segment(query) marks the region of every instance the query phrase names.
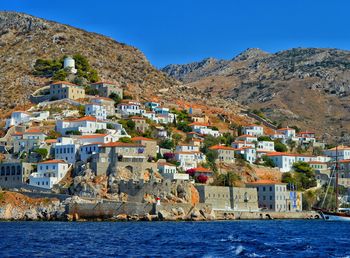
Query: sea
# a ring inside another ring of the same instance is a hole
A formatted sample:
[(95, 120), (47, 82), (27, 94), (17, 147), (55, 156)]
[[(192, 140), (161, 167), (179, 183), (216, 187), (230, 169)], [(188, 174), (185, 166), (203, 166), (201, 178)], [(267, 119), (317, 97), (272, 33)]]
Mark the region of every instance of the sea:
[(187, 222), (0, 222), (0, 257), (209, 257), (326, 257), (350, 257), (350, 223), (338, 222), (327, 222), (320, 220), (264, 220), (250, 221)]

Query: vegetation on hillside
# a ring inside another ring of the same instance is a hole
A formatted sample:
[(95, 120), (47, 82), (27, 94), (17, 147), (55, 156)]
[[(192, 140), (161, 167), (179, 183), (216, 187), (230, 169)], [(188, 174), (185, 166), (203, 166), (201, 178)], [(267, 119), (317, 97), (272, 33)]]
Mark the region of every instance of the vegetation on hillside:
[[(33, 74), (36, 76), (51, 78), (55, 81), (62, 81), (67, 80), (69, 73), (69, 69), (64, 69), (64, 60), (67, 56), (64, 56), (58, 59), (37, 59), (34, 65), (34, 69)], [(74, 54), (73, 57), (77, 71), (73, 81), (71, 81), (78, 84), (82, 84), (84, 79), (88, 82), (98, 82), (99, 78), (97, 71), (91, 67), (87, 58), (80, 54)]]

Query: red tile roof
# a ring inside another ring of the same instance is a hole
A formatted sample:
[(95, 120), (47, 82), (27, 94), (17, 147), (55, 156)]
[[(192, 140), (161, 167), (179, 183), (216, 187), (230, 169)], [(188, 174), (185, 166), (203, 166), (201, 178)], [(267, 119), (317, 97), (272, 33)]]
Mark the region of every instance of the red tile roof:
[(191, 126), (197, 126), (195, 125), (200, 126), (211, 126), (207, 123), (194, 122), (188, 125)]
[(144, 145), (132, 143), (115, 142), (112, 142), (103, 144), (102, 145), (101, 147), (145, 147)]
[(251, 184), (255, 185), (264, 184), (270, 185), (271, 184), (287, 184), (285, 183), (278, 182), (276, 181), (269, 180), (265, 180), (261, 179), (263, 180), (258, 180), (254, 182), (247, 183), (247, 184)]
[(220, 145), (215, 145), (213, 146), (212, 146), (208, 149), (213, 150), (228, 150), (235, 151), (236, 149), (231, 147)]
[(50, 164), (63, 163), (67, 163), (63, 160), (59, 160), (53, 159), (54, 160), (49, 160), (41, 162), (38, 163), (40, 164)]
[(154, 139), (144, 137), (138, 136), (139, 137), (134, 137), (130, 139), (133, 141), (157, 141)]
[(212, 171), (210, 169), (202, 167), (196, 167), (198, 168), (194, 168), (195, 173), (196, 172), (203, 173), (212, 173)]
[(57, 81), (50, 84), (52, 85), (65, 84), (65, 85), (78, 86), (78, 85), (72, 83), (67, 81)]
[(85, 135), (77, 137), (80, 139), (91, 139), (103, 137), (108, 136), (108, 134), (94, 134), (92, 135)]

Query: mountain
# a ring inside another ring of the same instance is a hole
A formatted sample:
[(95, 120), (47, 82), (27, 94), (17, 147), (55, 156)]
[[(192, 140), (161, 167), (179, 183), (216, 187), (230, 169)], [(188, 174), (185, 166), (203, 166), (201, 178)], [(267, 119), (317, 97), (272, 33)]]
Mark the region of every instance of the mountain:
[(229, 101), (236, 101), (253, 109), (261, 109), (268, 118), (284, 125), (296, 125), (306, 130), (317, 130), (319, 136), (328, 140), (332, 135), (336, 136), (333, 140), (349, 142), (350, 119), (348, 115), (350, 110), (350, 51), (334, 49), (308, 48), (296, 48), (271, 54), (257, 49), (248, 49), (231, 60), (206, 59), (200, 62), (182, 65), (169, 65), (162, 69), (164, 72), (183, 83), (183, 87), (195, 89), (204, 97), (212, 96)]
[(0, 11), (0, 83), (1, 87), (0, 102), (0, 110), (2, 114), (18, 105), (26, 103), (30, 94), (36, 89), (50, 83), (49, 79), (33, 76), (33, 67), (37, 59), (45, 59), (60, 58), (65, 55), (80, 54), (87, 57), (92, 67), (98, 71), (101, 79), (118, 82), (126, 88), (140, 95), (150, 92), (154, 92), (159, 89), (171, 87), (177, 84), (176, 80), (172, 79), (152, 66), (140, 50), (98, 34), (89, 32), (66, 25), (42, 19), (25, 14), (13, 12), (6, 12)]

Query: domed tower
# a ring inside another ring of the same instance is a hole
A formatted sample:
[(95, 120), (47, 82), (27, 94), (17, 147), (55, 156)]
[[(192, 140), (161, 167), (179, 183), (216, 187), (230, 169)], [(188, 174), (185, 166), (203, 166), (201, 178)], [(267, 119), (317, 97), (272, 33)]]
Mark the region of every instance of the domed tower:
[(69, 69), (70, 72), (74, 74), (78, 73), (77, 72), (77, 70), (75, 68), (75, 60), (71, 57), (69, 56), (65, 58), (64, 61), (64, 69), (67, 69), (65, 68)]

